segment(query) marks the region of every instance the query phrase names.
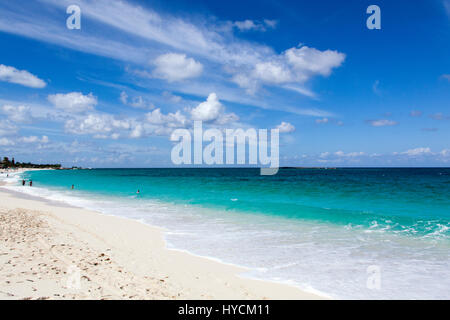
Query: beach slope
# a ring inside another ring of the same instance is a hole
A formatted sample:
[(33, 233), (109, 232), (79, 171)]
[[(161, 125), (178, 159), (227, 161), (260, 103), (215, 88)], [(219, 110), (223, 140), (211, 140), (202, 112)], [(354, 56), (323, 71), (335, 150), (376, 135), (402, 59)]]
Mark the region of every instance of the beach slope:
[(166, 249), (162, 230), (128, 219), (104, 215), (86, 210), (43, 201), (0, 188), (0, 299), (7, 299), (319, 299), (320, 297), (287, 285), (248, 279), (238, 276), (246, 270), (182, 252)]

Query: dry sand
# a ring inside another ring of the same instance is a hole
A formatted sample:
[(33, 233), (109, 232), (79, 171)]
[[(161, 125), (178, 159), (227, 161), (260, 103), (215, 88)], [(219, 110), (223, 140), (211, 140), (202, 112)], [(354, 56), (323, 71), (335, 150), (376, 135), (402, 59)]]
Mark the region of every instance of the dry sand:
[(104, 215), (94, 212), (29, 198), (0, 188), (0, 299), (7, 299), (316, 299), (321, 298), (287, 285), (248, 279), (239, 276), (243, 269), (178, 251), (167, 249), (163, 237), (163, 230), (128, 219)]

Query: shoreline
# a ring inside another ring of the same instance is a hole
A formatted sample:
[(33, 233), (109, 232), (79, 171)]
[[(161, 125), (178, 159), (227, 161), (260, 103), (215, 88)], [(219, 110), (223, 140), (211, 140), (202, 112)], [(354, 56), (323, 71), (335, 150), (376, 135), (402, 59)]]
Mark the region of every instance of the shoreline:
[[(241, 276), (247, 269), (206, 257), (201, 257), (182, 250), (167, 248), (162, 229), (127, 218), (107, 215), (97, 212), (70, 206), (59, 206), (44, 199), (32, 199), (15, 194), (9, 190), (0, 187), (0, 208), (3, 219), (14, 216), (18, 211), (25, 221), (32, 220), (46, 225), (44, 233), (48, 234), (53, 246), (58, 247), (58, 242), (52, 235), (65, 239), (65, 247), (70, 246), (71, 250), (64, 249), (66, 257), (58, 260), (72, 260), (71, 266), (81, 270), (81, 289), (73, 291), (65, 285), (70, 270), (55, 266), (60, 272), (54, 275), (39, 287), (33, 286), (30, 277), (44, 276), (42, 272), (36, 271), (36, 265), (26, 279), (19, 274), (14, 274), (14, 269), (8, 270), (13, 276), (4, 273), (3, 266), (0, 272), (0, 282), (5, 284), (7, 278), (15, 279), (19, 286), (8, 285), (9, 293), (4, 297), (13, 299), (28, 298), (37, 299), (45, 296), (54, 299), (216, 299), (326, 299), (326, 297), (303, 291), (291, 285), (262, 280), (253, 279)], [(83, 272), (90, 274), (95, 273), (100, 284), (113, 280), (113, 285), (109, 284), (109, 294), (104, 294), (105, 288), (96, 290), (90, 281), (84, 281)], [(37, 251), (45, 251), (45, 247), (39, 247), (39, 240), (37, 249), (22, 248), (21, 255), (24, 260), (30, 260)], [(105, 266), (106, 259), (94, 259), (91, 252), (97, 252), (100, 257), (109, 256)], [(22, 267), (31, 267), (32, 262), (28, 261)], [(24, 244), (33, 247), (37, 246), (35, 242)], [(48, 256), (46, 260), (46, 265), (52, 263)], [(95, 262), (84, 264), (92, 258)], [(0, 256), (0, 262), (4, 260), (5, 256)], [(6, 295), (1, 289), (0, 296)]]

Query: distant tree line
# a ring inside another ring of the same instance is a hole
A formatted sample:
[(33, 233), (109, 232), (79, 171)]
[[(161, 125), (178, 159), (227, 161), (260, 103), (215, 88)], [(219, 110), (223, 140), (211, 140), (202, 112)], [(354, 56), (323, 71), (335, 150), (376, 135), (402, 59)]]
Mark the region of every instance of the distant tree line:
[(19, 162), (15, 162), (14, 157), (10, 160), (8, 157), (4, 157), (2, 161), (0, 163), (0, 167), (4, 169), (11, 168), (46, 168), (59, 169), (61, 168), (61, 164), (35, 164), (28, 162), (29, 163)]

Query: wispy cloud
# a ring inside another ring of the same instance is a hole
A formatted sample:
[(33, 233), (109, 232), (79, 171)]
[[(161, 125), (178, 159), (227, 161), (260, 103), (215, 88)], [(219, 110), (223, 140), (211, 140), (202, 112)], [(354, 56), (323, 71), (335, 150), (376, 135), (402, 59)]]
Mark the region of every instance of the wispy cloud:
[(366, 122), (370, 125), (374, 127), (375, 127), (394, 126), (398, 124), (398, 122), (391, 120), (385, 119), (382, 119), (378, 120), (367, 120)]
[(449, 18), (450, 18), (450, 0), (444, 0), (442, 1), (445, 11), (446, 9), (446, 12)]
[(230, 24), (236, 28), (240, 31), (242, 32), (251, 31), (259, 31), (264, 32), (268, 30), (269, 29), (273, 29), (277, 27), (278, 21), (276, 20), (265, 19), (262, 21), (258, 21), (247, 19), (248, 20), (240, 21), (236, 21)]
[[(222, 80), (238, 85), (251, 94), (257, 91), (261, 85), (267, 86), (283, 87), (309, 97), (315, 97), (311, 90), (305, 88), (304, 83), (314, 76), (329, 76), (334, 69), (342, 65), (346, 55), (334, 50), (321, 50), (304, 46), (297, 48), (290, 48), (279, 54), (268, 46), (242, 40), (227, 32), (221, 32), (218, 26), (223, 22), (217, 22), (213, 26), (209, 20), (181, 18), (159, 13), (151, 9), (122, 1), (114, 1), (98, 0), (94, 2), (80, 0), (79, 4), (82, 9), (83, 18), (116, 31), (108, 33), (114, 37), (106, 38), (104, 33), (91, 29), (87, 32), (73, 32), (61, 27), (60, 21), (50, 14), (53, 5), (62, 9), (73, 2), (66, 0), (40, 0), (52, 6), (40, 9), (38, 13), (31, 15), (27, 12), (11, 9), (11, 5), (0, 6), (0, 12), (4, 18), (0, 22), (0, 30), (60, 45), (69, 48), (138, 64), (148, 69), (153, 65), (155, 70), (142, 70), (136, 73), (145, 76), (154, 75), (170, 81), (200, 76), (202, 69), (213, 68), (214, 72), (220, 71)], [(266, 28), (275, 28), (276, 21), (267, 19), (260, 22), (253, 21), (240, 24), (241, 28), (262, 25)], [(178, 73), (171, 72), (175, 63), (182, 66)], [(168, 50), (177, 55), (167, 56)]]
[(450, 116), (445, 115), (442, 113), (436, 113), (429, 116), (429, 117), (434, 120), (449, 120), (450, 118)]

